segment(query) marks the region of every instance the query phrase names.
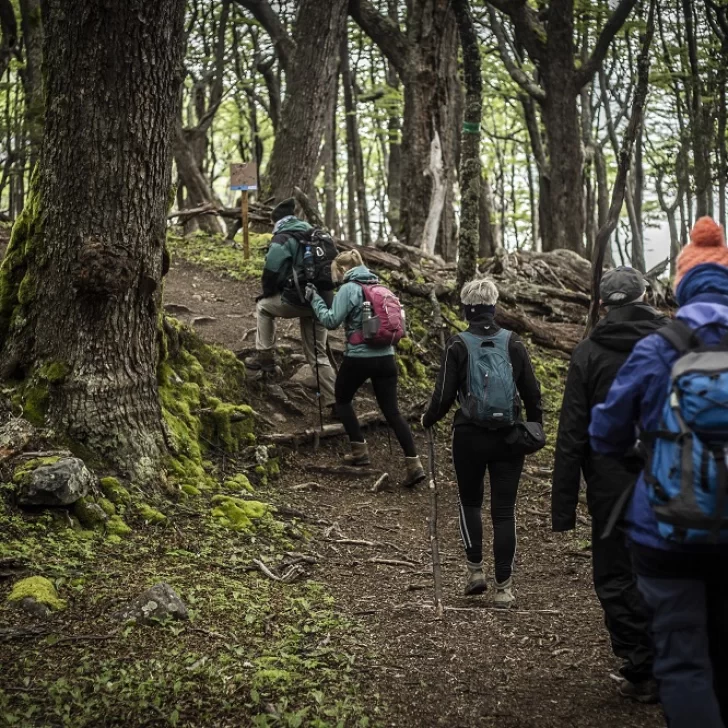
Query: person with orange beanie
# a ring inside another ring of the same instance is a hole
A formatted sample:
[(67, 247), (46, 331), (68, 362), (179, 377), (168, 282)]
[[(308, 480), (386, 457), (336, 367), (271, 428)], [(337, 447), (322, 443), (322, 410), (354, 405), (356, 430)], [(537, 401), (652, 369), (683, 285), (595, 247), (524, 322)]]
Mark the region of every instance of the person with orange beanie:
[[(639, 591), (650, 609), (654, 656), (653, 673), (659, 684), (660, 696), (669, 728), (728, 728), (728, 535), (728, 520), (719, 509), (723, 497), (728, 433), (722, 429), (728, 390), (718, 391), (728, 369), (728, 250), (723, 229), (708, 216), (697, 220), (689, 242), (678, 257), (675, 295), (680, 306), (673, 324), (639, 341), (617, 375), (605, 402), (593, 409), (589, 432), (592, 452), (619, 457), (633, 447), (638, 431), (641, 441), (669, 443), (677, 420), (668, 417), (665, 411), (685, 413), (675, 377), (692, 373), (683, 353), (702, 351), (712, 357), (713, 407), (699, 411), (715, 424), (709, 432), (714, 467), (699, 435), (680, 418), (684, 432), (673, 440), (684, 469), (662, 470), (652, 459), (636, 483), (626, 514), (630, 549)], [(703, 529), (691, 507), (697, 489), (717, 499), (713, 514), (706, 517), (713, 530)], [(682, 499), (668, 518), (661, 507), (664, 502), (676, 503), (673, 489), (679, 479)], [(701, 468), (688, 469), (682, 447), (692, 460), (693, 452)]]
[(707, 215), (698, 219), (690, 234), (690, 242), (682, 250), (677, 259), (677, 269), (674, 285), (675, 291), (688, 271), (699, 265), (710, 263), (728, 267), (728, 249), (723, 228)]

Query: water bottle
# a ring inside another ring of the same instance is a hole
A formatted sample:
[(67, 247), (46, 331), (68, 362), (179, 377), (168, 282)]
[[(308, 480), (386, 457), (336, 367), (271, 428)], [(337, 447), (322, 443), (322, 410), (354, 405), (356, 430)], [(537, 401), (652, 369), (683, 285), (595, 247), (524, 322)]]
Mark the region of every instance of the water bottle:
[(405, 310), (403, 306), (401, 308), (401, 322), (402, 330), (404, 333), (405, 338), (407, 335), (406, 319)]
[(315, 266), (313, 253), (310, 245), (306, 245), (304, 250), (303, 261), (303, 268), (305, 277), (308, 282), (313, 282), (315, 278)]
[(364, 322), (370, 320), (372, 316), (372, 309), (370, 301), (364, 301), (362, 308), (362, 321)]

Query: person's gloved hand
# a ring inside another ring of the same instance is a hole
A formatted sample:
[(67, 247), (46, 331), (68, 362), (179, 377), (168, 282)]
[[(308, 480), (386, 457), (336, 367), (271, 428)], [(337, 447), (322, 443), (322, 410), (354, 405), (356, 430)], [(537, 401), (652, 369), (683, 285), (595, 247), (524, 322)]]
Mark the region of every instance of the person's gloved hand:
[(306, 301), (311, 303), (318, 292), (316, 287), (312, 283), (308, 283), (305, 290), (304, 295)]

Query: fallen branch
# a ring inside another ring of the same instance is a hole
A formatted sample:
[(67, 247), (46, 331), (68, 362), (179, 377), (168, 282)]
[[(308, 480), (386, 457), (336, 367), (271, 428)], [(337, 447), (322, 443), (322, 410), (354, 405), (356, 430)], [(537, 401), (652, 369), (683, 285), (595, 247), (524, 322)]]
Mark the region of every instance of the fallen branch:
[(331, 475), (355, 477), (361, 477), (380, 476), (380, 471), (370, 468), (357, 467), (344, 465), (334, 466), (330, 466), (314, 464), (305, 464), (304, 468), (325, 474)]
[(407, 560), (401, 560), (384, 558), (374, 557), (373, 558), (367, 559), (365, 563), (385, 565), (394, 566), (404, 566), (408, 568), (417, 568), (421, 565)]
[(253, 559), (252, 564), (264, 575), (270, 579), (274, 581), (281, 581), (281, 577), (278, 576), (271, 571), (263, 562), (258, 559)]

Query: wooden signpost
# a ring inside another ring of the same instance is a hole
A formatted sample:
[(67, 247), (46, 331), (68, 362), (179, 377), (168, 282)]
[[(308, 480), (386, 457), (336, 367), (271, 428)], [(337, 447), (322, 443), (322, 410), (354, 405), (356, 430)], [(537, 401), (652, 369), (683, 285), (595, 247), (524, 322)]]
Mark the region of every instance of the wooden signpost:
[(241, 218), (243, 234), (243, 247), (244, 257), (246, 260), (250, 258), (249, 241), (248, 216), (248, 192), (257, 190), (257, 165), (252, 162), (248, 163), (238, 163), (230, 165), (230, 186), (232, 190), (237, 190), (241, 191)]

